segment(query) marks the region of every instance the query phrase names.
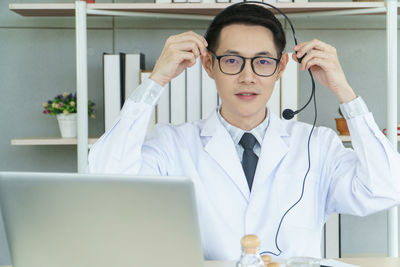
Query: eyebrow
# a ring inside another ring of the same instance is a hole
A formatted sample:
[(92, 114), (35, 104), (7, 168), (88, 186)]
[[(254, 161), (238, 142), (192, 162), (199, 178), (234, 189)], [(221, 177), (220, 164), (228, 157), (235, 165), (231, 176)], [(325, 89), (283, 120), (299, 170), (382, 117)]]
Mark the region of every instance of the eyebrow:
[[(273, 57), (272, 53), (271, 53), (268, 51), (262, 51), (257, 53), (256, 52), (255, 56), (259, 56), (263, 55)], [(240, 53), (236, 51), (232, 50), (228, 50), (230, 49), (226, 50), (225, 49), (224, 54), (227, 54), (240, 55)]]

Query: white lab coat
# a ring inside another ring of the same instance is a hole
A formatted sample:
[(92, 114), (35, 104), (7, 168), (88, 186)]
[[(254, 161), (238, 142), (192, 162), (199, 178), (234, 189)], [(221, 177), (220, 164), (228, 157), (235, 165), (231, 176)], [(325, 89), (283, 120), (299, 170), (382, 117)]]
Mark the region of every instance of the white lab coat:
[[(115, 126), (104, 134), (92, 148), (89, 157), (89, 168), (91, 173), (117, 173), (186, 176), (191, 178), (195, 185), (204, 257), (209, 260), (234, 260), (240, 258), (240, 240), (244, 234), (257, 234), (261, 240), (261, 249), (277, 253), (275, 237), (280, 220), (286, 210), (298, 200), (301, 194), (303, 180), (308, 166), (307, 153), (307, 142), (311, 125), (293, 121), (284, 121), (272, 113), (269, 127), (264, 137), (251, 194), (237, 153), (230, 135), (220, 122), (215, 112), (206, 120), (174, 126), (165, 124), (156, 126), (152, 132), (145, 138), (146, 130), (153, 107), (146, 104), (138, 104), (128, 99)], [(330, 213), (334, 212), (358, 215), (366, 215), (399, 204), (400, 198), (400, 156), (379, 129), (370, 113), (348, 120), (353, 143), (354, 151), (343, 146), (341, 141), (331, 129), (323, 127), (315, 127), (310, 146), (311, 169), (308, 175), (302, 200), (285, 216), (279, 233), (278, 244), (282, 252), (281, 257), (302, 256), (321, 257), (320, 245), (324, 222)]]

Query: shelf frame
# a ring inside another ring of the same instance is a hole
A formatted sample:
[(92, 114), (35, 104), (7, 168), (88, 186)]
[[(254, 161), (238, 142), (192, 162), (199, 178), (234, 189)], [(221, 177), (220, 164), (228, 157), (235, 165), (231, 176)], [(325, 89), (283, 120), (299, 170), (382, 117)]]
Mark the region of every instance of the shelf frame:
[[(41, 138), (33, 137), (31, 138), (20, 138), (12, 139), (11, 141), (11, 145), (77, 145), (77, 138), (72, 138), (50, 137), (43, 137)], [(346, 136), (340, 135), (340, 138), (343, 143), (351, 143), (351, 138), (350, 136)], [(92, 138), (88, 138), (88, 144), (90, 145), (95, 143), (99, 138), (97, 137), (90, 137)], [(400, 142), (400, 136), (397, 137), (397, 142)]]
[[(397, 1), (389, 0), (385, 0), (385, 5), (387, 9), (386, 22), (387, 57), (387, 137), (392, 144), (397, 150), (397, 128), (398, 120), (397, 116), (398, 112), (397, 93), (397, 68), (398, 64), (397, 59), (397, 36), (398, 29), (397, 22), (398, 18)], [(393, 207), (387, 211), (387, 222), (388, 228), (387, 232), (388, 252), (389, 257), (399, 257), (399, 239), (398, 230), (399, 226), (398, 217), (398, 207)]]
[[(119, 3), (105, 4), (87, 4), (83, 1), (76, 1), (75, 4), (9, 4), (10, 10), (23, 16), (76, 16), (77, 78), (78, 110), (78, 172), (87, 172), (88, 140), (87, 126), (88, 122), (87, 113), (87, 38), (86, 27), (87, 15), (117, 15), (121, 11), (120, 15), (127, 15), (126, 12), (151, 13), (150, 17), (162, 16), (165, 12), (176, 15), (166, 15), (170, 18), (185, 18), (181, 15), (194, 15), (196, 19), (210, 19), (208, 18), (200, 18), (199, 15), (208, 16), (213, 16), (232, 3), (198, 3), (178, 4), (174, 3), (168, 4)], [(387, 23), (387, 57), (388, 65), (387, 78), (388, 82), (387, 117), (388, 136), (391, 143), (397, 147), (397, 43), (397, 15), (399, 8), (397, 1), (385, 0), (385, 2), (347, 2), (277, 3), (273, 4), (291, 16), (309, 16), (317, 14), (329, 15), (370, 14), (385, 14)], [(388, 211), (388, 257), (398, 257), (398, 225), (397, 206)], [(84, 106), (83, 101), (86, 101)]]
[[(72, 138), (52, 137), (45, 137), (39, 138), (36, 137), (32, 138), (28, 138), (12, 139), (11, 141), (11, 145), (21, 146), (30, 145), (28, 146), (35, 145), (77, 145), (78, 143), (77, 138)], [(88, 138), (88, 145), (91, 145), (95, 143), (98, 139), (99, 138)]]
[[(133, 12), (150, 14), (154, 17), (158, 14), (166, 14), (175, 15), (175, 18), (184, 18), (180, 15), (214, 16), (232, 3), (97, 3), (93, 4), (87, 4), (88, 15), (103, 15), (90, 12), (95, 11), (104, 11), (129, 13)], [(294, 15), (294, 14), (311, 16), (312, 15), (326, 15), (373, 14), (386, 14), (385, 2), (307, 2), (305, 3), (275, 3), (273, 4), (287, 14)], [(34, 4), (13, 3), (8, 5), (10, 10), (22, 16), (75, 16), (75, 4), (71, 3), (58, 3), (54, 4), (50, 3)], [(272, 12), (276, 13), (276, 11), (271, 9)]]
[(87, 54), (87, 15), (86, 2), (82, 1), (75, 1), (76, 9), (75, 19), (76, 27), (76, 64), (77, 104), (77, 109), (78, 113), (77, 120), (77, 159), (78, 173), (88, 173), (88, 98), (88, 77)]

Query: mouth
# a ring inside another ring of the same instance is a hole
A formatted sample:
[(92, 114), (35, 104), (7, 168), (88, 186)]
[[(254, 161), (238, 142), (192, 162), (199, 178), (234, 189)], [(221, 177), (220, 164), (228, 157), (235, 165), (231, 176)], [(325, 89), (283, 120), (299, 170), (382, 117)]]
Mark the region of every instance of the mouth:
[(255, 99), (258, 95), (257, 93), (249, 92), (242, 92), (235, 94), (238, 98), (242, 100), (246, 100), (246, 101)]

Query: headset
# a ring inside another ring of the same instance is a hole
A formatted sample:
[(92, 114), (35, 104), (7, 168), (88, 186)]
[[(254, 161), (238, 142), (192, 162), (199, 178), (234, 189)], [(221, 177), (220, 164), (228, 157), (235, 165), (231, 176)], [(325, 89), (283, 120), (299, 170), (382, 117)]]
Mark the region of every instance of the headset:
[[(299, 113), (307, 107), (313, 98), (314, 108), (314, 119), (313, 124), (308, 137), (307, 145), (308, 167), (303, 180), (301, 194), (299, 198), (290, 208), (286, 210), (281, 219), (278, 226), (275, 237), (275, 245), (278, 251), (277, 253), (270, 251), (264, 251), (260, 253), (261, 255), (266, 254), (270, 254), (275, 256), (279, 256), (282, 252), (278, 244), (278, 236), (283, 220), (290, 210), (296, 206), (301, 200), (304, 194), (305, 185), (306, 179), (310, 170), (311, 166), (310, 155), (310, 142), (312, 134), (314, 130), (317, 118), (317, 109), (315, 95), (315, 83), (314, 78), (310, 69), (308, 69), (309, 74), (311, 78), (312, 84), (312, 88), (310, 97), (306, 103), (303, 107), (295, 111), (291, 109), (285, 109), (282, 113), (282, 117), (287, 120), (293, 119), (294, 115)], [(247, 1), (245, 2), (240, 2), (232, 5), (227, 8), (245, 4), (249, 4), (265, 5), (272, 8), (284, 16), (284, 17), (289, 24), (291, 28), (293, 34), (295, 45), (298, 45), (297, 41), (295, 31), (293, 26), (290, 20), (285, 13), (276, 7), (268, 3), (255, 1)], [(308, 54), (304, 54), (301, 58), (298, 58), (298, 62), (301, 63), (302, 59)]]

